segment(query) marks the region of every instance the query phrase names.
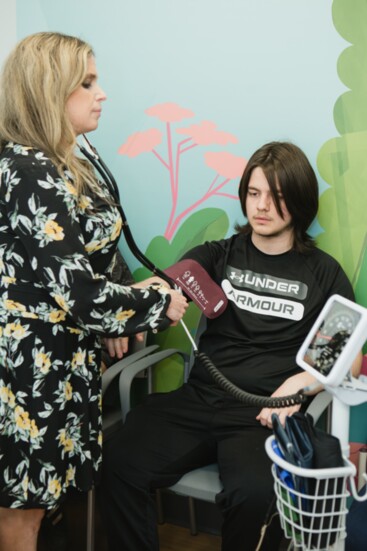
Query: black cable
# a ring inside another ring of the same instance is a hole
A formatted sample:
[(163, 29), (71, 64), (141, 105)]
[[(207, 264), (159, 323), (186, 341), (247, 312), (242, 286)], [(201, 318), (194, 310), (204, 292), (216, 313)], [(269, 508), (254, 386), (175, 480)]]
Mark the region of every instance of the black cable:
[(108, 168), (98, 155), (94, 147), (88, 142), (95, 156), (88, 152), (83, 146), (79, 146), (80, 151), (87, 157), (104, 181), (109, 187), (119, 209), (122, 220), (122, 229), (129, 248), (133, 254), (141, 263), (144, 266), (156, 275), (160, 277), (168, 283), (172, 289), (175, 287), (173, 280), (166, 274), (154, 265), (140, 250), (135, 241), (129, 226), (125, 213), (121, 204), (118, 187), (114, 177)]
[[(122, 219), (122, 229), (127, 243), (132, 253), (141, 263), (153, 273), (161, 278), (169, 284), (171, 288), (175, 288), (175, 284), (171, 278), (157, 267), (141, 252), (134, 239), (132, 234), (124, 211), (121, 205), (119, 192), (116, 180), (106, 165), (99, 156), (96, 150), (84, 136), (85, 139), (91, 149), (92, 153), (88, 152), (84, 147), (79, 145), (79, 149), (83, 154), (92, 164), (109, 188), (115, 200), (120, 212)], [(260, 407), (277, 408), (287, 407), (302, 403), (306, 401), (307, 397), (300, 391), (296, 394), (283, 397), (268, 397), (253, 395), (241, 389), (232, 383), (220, 372), (207, 355), (196, 350), (194, 354), (201, 362), (218, 385), (233, 396), (238, 400), (247, 404)]]
[(247, 392), (230, 382), (217, 368), (206, 354), (198, 351), (194, 352), (195, 357), (199, 360), (219, 386), (232, 395), (238, 400), (252, 406), (272, 408), (282, 408), (304, 403), (307, 399), (307, 397), (301, 390), (296, 394), (279, 397), (270, 397), (254, 395)]

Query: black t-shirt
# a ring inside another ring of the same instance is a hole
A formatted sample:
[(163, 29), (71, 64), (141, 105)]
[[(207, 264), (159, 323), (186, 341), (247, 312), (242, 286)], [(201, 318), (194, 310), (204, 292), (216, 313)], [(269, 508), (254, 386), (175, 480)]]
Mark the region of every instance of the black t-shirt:
[[(264, 254), (253, 245), (251, 237), (239, 234), (227, 239), (203, 244), (186, 253), (183, 257), (196, 260), (223, 289), (228, 299), (228, 305), (223, 314), (216, 318), (207, 320), (207, 328), (200, 340), (199, 350), (206, 353), (217, 367), (232, 382), (246, 391), (260, 395), (270, 395), (290, 376), (303, 370), (296, 365), (295, 357), (304, 339), (328, 298), (335, 293), (352, 300), (354, 296), (350, 282), (339, 264), (329, 255), (316, 248), (306, 255), (293, 250), (277, 255)], [(191, 371), (190, 382), (194, 384), (202, 383), (215, 387), (212, 378), (197, 360)]]

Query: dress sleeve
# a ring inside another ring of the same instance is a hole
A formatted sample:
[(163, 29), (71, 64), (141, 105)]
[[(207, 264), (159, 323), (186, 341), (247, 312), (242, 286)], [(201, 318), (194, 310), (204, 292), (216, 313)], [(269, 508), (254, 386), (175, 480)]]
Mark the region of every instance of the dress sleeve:
[(39, 281), (59, 307), (69, 315), (80, 328), (100, 335), (116, 337), (156, 328), (167, 324), (166, 312), (170, 301), (170, 296), (164, 288), (151, 286), (143, 289), (137, 289), (111, 282), (105, 277), (94, 273), (85, 249), (84, 239), (80, 224), (75, 189), (70, 182), (59, 177), (53, 165), (49, 162), (38, 164), (29, 160), (12, 166), (8, 180), (7, 192), (5, 197), (11, 228), (26, 250), (30, 264), (36, 276), (34, 280)]

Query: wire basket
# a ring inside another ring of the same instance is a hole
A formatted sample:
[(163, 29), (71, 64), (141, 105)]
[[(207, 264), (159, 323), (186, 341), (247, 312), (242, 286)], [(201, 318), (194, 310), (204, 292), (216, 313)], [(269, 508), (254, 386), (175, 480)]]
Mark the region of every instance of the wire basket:
[(307, 469), (296, 466), (284, 460), (274, 451), (275, 437), (270, 435), (265, 444), (267, 454), (273, 463), (272, 470), (276, 500), (282, 528), (286, 538), (291, 539), (294, 547), (304, 550), (327, 550), (346, 537), (346, 531), (347, 499), (350, 494), (347, 487), (348, 478), (355, 476), (355, 466), (344, 458), (344, 467), (325, 469)]

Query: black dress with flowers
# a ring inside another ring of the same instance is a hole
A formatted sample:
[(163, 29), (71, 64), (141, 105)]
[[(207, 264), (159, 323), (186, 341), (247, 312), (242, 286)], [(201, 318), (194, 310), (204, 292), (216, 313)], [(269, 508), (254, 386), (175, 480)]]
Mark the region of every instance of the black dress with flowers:
[(78, 196), (68, 172), (61, 179), (52, 163), (42, 152), (9, 142), (0, 156), (0, 506), (19, 508), (52, 508), (65, 494), (69, 486), (87, 490), (98, 479), (101, 462), (101, 404), (99, 335), (117, 337), (157, 327), (163, 320), (170, 300), (163, 290), (151, 288), (139, 290), (112, 283), (109, 278), (122, 226), (121, 216), (105, 184), (101, 183), (99, 192), (92, 196)]

